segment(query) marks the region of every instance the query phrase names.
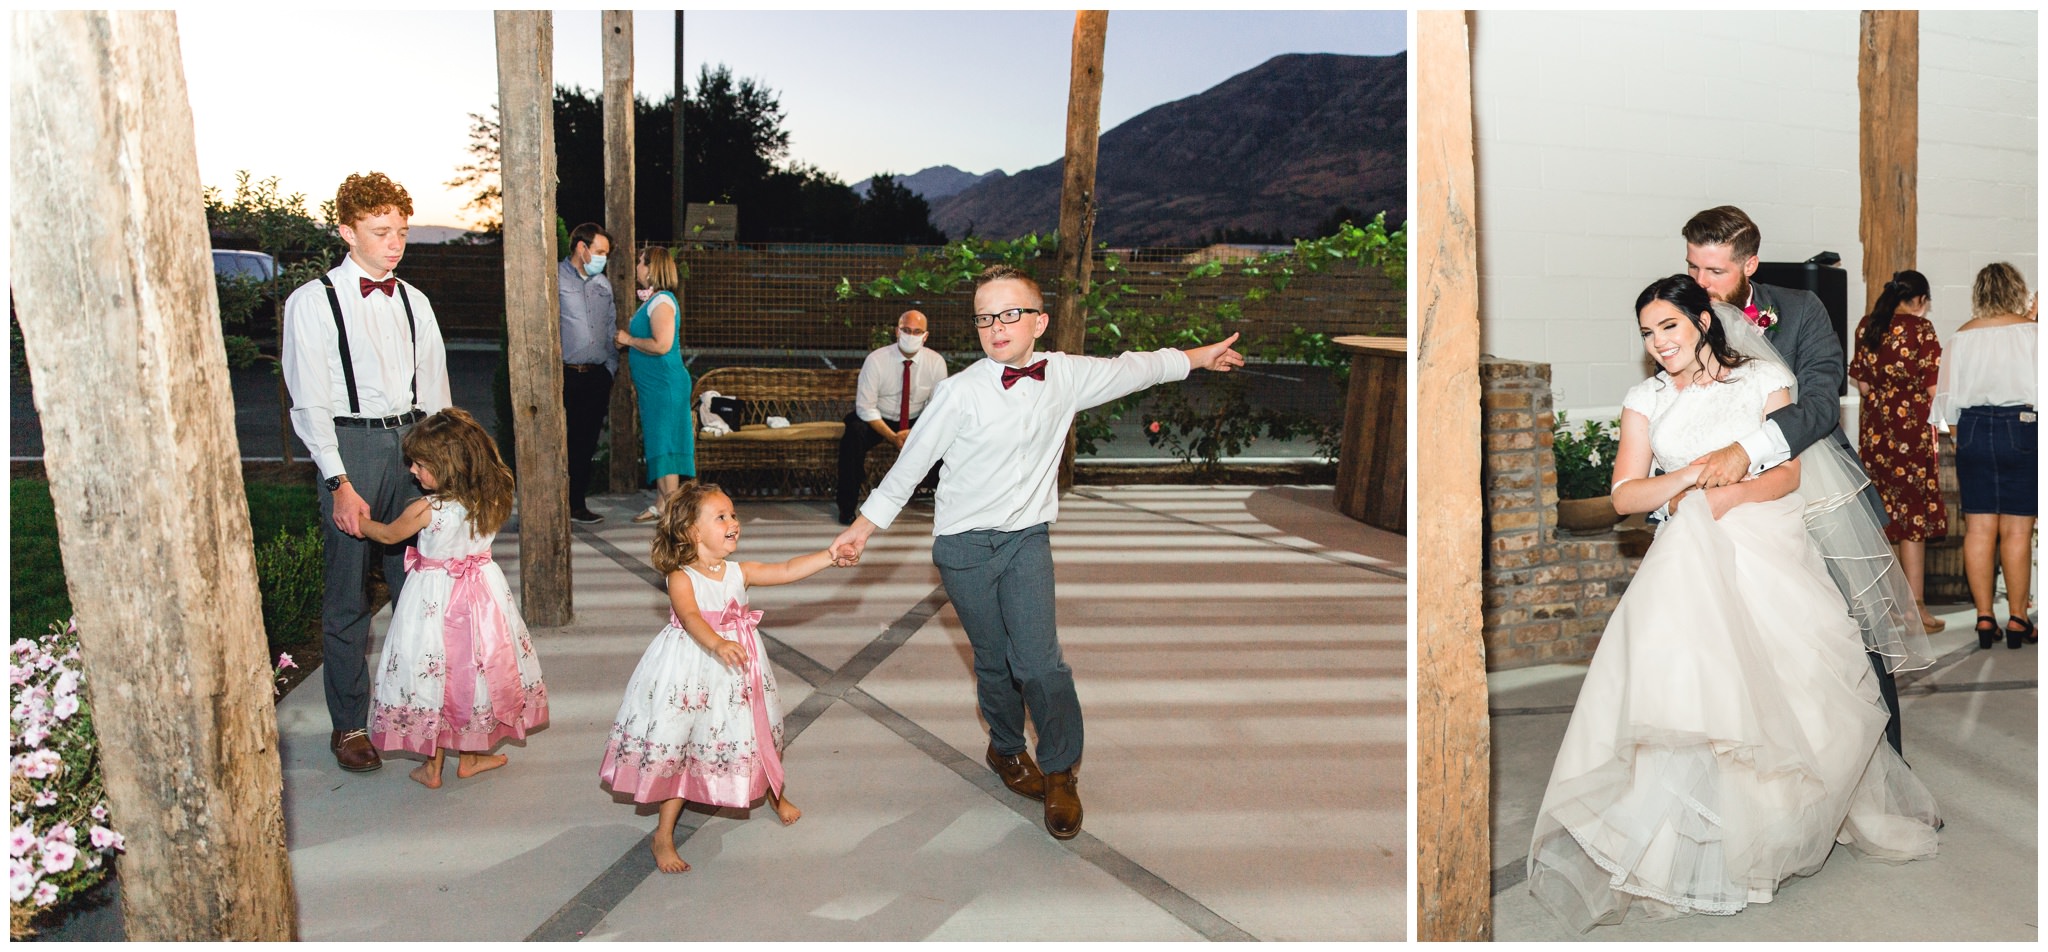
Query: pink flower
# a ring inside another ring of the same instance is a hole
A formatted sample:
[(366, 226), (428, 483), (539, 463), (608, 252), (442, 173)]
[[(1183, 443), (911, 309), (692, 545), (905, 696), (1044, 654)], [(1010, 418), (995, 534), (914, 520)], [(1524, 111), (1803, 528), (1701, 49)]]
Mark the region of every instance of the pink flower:
[(58, 895), (57, 887), (52, 883), (46, 881), (37, 885), (34, 890), (34, 902), (40, 906), (47, 906), (54, 902)]
[(80, 708), (80, 702), (75, 694), (61, 696), (53, 707), (53, 713), (58, 720), (65, 720), (78, 712)]
[(98, 824), (90, 829), (90, 840), (94, 848), (103, 851), (124, 849), (124, 836)]
[(297, 666), (289, 653), (281, 653), (278, 658), (277, 667), (281, 670), (287, 668), (296, 668)]
[(69, 871), (77, 861), (78, 851), (71, 843), (60, 841), (45, 841), (42, 847), (42, 865), (47, 872), (56, 873)]
[(1160, 432), (1161, 427), (1159, 421), (1152, 421), (1148, 428), (1149, 432), (1157, 434), (1156, 433)]
[(31, 826), (27, 823), (23, 823), (13, 828), (10, 846), (10, 856), (18, 858), (23, 856), (37, 844), (37, 839)]
[(59, 678), (56, 685), (56, 692), (59, 697), (67, 697), (75, 695), (78, 690), (80, 679), (79, 673), (74, 670), (67, 670)]
[(93, 819), (102, 822), (106, 822), (109, 812), (106, 803), (101, 803), (91, 808), (90, 814)]
[(33, 802), (36, 807), (46, 807), (53, 806), (57, 803), (58, 799), (56, 792), (52, 790), (45, 789), (37, 792), (33, 798)]
[(12, 861), (10, 882), (12, 902), (19, 903), (27, 900), (34, 890), (39, 880), (32, 864), (18, 859)]

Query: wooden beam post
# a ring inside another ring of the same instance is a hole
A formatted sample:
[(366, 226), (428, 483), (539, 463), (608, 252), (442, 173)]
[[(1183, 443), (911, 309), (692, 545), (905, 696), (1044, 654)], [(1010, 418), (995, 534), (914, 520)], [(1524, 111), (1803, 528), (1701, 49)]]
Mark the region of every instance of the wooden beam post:
[(670, 188), (676, 198), (676, 207), (670, 210), (670, 241), (682, 247), (682, 235), (689, 235), (683, 226), (690, 208), (682, 195), (682, 94), (691, 87), (682, 56), (682, 10), (676, 10), (676, 101), (676, 136), (670, 145), (673, 149), (670, 153)]
[(174, 15), (168, 12), (16, 11), (12, 15), (11, 204), (13, 290), (45, 439), (45, 461), (114, 826), (127, 838), (120, 865), (126, 936), (135, 940), (291, 940), (297, 911), (286, 847), (272, 683), (187, 94)]
[[(601, 16), (602, 31), (606, 218), (604, 223), (611, 237), (613, 263), (606, 269), (614, 291), (617, 327), (625, 330), (638, 306), (636, 291), (637, 233), (635, 217), (635, 124), (632, 11), (604, 11)], [(642, 442), (635, 389), (630, 374), (630, 361), (622, 354), (611, 393), (609, 486), (612, 492), (628, 492), (642, 486)]]
[(1481, 535), (1484, 524), (1480, 475), (1479, 276), (1476, 264), (1476, 201), (1469, 35), (1465, 11), (1416, 12), (1416, 216), (1419, 329), (1416, 433), (1431, 435), (1416, 444), (1417, 490), (1417, 820), (1418, 936), (1420, 940), (1488, 940), (1492, 937), (1489, 787), (1490, 741), (1483, 639), (1470, 620), (1481, 617)]
[(1858, 74), (1861, 199), (1859, 232), (1863, 247), (1862, 269), (1867, 301), (1861, 313), (1868, 313), (1895, 271), (1917, 268), (1918, 11), (1912, 10), (1861, 11)]
[(499, 11), (494, 13), (500, 94), (503, 233), (509, 377), (520, 466), (518, 492), (522, 616), (529, 625), (549, 627), (568, 625), (573, 616), (568, 506), (566, 430), (557, 301), (555, 148), (552, 109), (552, 20), (548, 11)]
[[(1063, 183), (1060, 204), (1056, 299), (1052, 324), (1053, 350), (1079, 355), (1085, 353), (1086, 314), (1081, 302), (1089, 286), (1092, 262), (1091, 247), (1096, 208), (1095, 189), (1107, 11), (1077, 11), (1073, 35)], [(1063, 491), (1073, 487), (1076, 437), (1070, 426), (1059, 472), (1059, 488)]]

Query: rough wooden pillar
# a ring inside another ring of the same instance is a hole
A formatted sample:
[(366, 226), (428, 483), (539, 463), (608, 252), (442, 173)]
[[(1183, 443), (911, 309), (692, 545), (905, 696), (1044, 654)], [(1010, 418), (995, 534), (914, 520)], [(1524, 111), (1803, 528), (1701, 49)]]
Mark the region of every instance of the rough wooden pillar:
[(74, 607), (113, 824), (127, 839), (120, 865), (126, 937), (143, 941), (293, 939), (296, 906), (286, 848), (271, 678), (189, 107), (174, 16), (167, 12), (17, 11), (11, 17), (11, 281), (45, 439), (46, 464), (69, 594)]
[[(638, 306), (636, 291), (637, 233), (635, 214), (635, 126), (632, 11), (604, 11), (601, 16), (603, 71), (606, 227), (611, 237), (613, 263), (606, 269), (613, 288), (618, 329), (625, 329)], [(642, 485), (640, 461), (643, 449), (635, 391), (626, 354), (622, 356), (611, 393), (609, 489), (613, 492), (628, 492)]]
[(519, 448), (519, 529), (522, 615), (530, 626), (563, 626), (573, 617), (568, 504), (566, 432), (557, 305), (555, 148), (552, 109), (552, 20), (548, 11), (500, 11), (495, 13), (500, 103), (503, 229), (508, 361), (516, 443)]
[(682, 195), (682, 95), (690, 89), (682, 55), (682, 10), (676, 10), (676, 101), (676, 136), (670, 145), (670, 169), (674, 178), (670, 184), (670, 190), (676, 199), (675, 208), (670, 210), (670, 241), (682, 246), (682, 234), (691, 233), (682, 227), (690, 212), (690, 203)]
[[(1085, 310), (1081, 301), (1088, 289), (1092, 262), (1091, 247), (1096, 207), (1095, 190), (1103, 64), (1106, 33), (1107, 11), (1078, 11), (1076, 16), (1072, 47), (1069, 102), (1059, 224), (1057, 296), (1052, 323), (1053, 349), (1070, 354), (1085, 354)], [(1072, 487), (1077, 438), (1070, 427), (1060, 469), (1059, 484), (1062, 491)]]
[(1417, 484), (1417, 822), (1418, 938), (1425, 940), (1484, 940), (1491, 939), (1489, 801), (1490, 738), (1483, 643), (1471, 620), (1481, 618), (1481, 526), (1478, 274), (1476, 263), (1476, 209), (1469, 34), (1463, 11), (1421, 11), (1416, 15), (1416, 163), (1418, 263), (1417, 433), (1430, 434), (1416, 446)]
[(1868, 313), (1895, 271), (1917, 268), (1918, 12), (1913, 10), (1862, 11), (1860, 21), (1858, 85), (1860, 100), (1859, 160), (1861, 184), (1860, 236), (1863, 246), (1863, 275), (1867, 301), (1861, 313)]

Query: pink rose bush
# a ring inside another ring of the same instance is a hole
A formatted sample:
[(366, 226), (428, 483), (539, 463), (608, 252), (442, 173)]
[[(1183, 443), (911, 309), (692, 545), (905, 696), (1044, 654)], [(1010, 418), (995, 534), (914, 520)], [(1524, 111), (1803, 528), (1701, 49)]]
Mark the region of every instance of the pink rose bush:
[(123, 837), (111, 827), (97, 755), (97, 745), (79, 657), (76, 622), (37, 638), (13, 641), (10, 652), (11, 706), (10, 857), (11, 937), (18, 938), (34, 933), (29, 922), (39, 913), (70, 900), (105, 879), (109, 868), (106, 860), (124, 849)]

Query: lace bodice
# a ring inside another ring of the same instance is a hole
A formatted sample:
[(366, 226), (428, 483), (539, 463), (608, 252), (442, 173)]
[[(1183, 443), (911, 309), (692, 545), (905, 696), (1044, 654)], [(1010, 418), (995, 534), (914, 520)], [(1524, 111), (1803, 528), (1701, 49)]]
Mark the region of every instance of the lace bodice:
[(1789, 388), (1795, 383), (1789, 373), (1777, 364), (1755, 361), (1738, 368), (1722, 381), (1693, 385), (1682, 390), (1672, 384), (1667, 373), (1661, 373), (1632, 387), (1624, 397), (1623, 407), (1642, 413), (1649, 421), (1651, 448), (1657, 469), (1668, 472), (1681, 469), (1699, 457), (1730, 444), (1756, 430), (1763, 420), (1765, 402), (1771, 392)]
[(431, 517), (429, 523), (417, 536), (415, 544), (423, 557), (435, 559), (460, 558), (480, 552), (489, 552), (496, 533), (480, 536), (475, 535), (464, 506), (453, 499), (439, 498), (430, 504)]

